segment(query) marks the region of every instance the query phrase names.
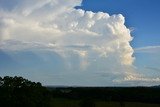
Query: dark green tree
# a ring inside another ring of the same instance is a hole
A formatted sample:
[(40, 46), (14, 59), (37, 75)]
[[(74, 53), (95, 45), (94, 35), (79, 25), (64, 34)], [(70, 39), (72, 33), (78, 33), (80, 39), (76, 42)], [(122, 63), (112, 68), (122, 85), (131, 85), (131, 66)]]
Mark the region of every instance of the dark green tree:
[(28, 81), (30, 80), (25, 79), (21, 77), (16, 77), (18, 76), (12, 77), (7, 76), (3, 78), (1, 76), (0, 79), (0, 106), (7, 107), (40, 107), (49, 107), (50, 97), (51, 99), (49, 91), (38, 82), (39, 83)]

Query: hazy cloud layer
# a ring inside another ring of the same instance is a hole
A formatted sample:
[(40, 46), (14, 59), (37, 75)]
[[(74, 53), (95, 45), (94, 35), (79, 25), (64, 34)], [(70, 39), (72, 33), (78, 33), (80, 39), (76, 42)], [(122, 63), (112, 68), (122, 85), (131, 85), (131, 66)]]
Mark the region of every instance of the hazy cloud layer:
[[(141, 75), (140, 77), (136, 72), (135, 68), (132, 63), (134, 62), (134, 58), (132, 55), (134, 51), (133, 50), (129, 43), (132, 39), (130, 34), (130, 30), (124, 25), (125, 21), (124, 17), (120, 14), (110, 16), (109, 14), (101, 12), (95, 13), (73, 8), (76, 6), (81, 5), (81, 0), (11, 0), (13, 1), (5, 0), (0, 0), (0, 49), (8, 53), (12, 53), (17, 52), (15, 56), (12, 54), (13, 58), (17, 56), (22, 52), (30, 51), (34, 53), (47, 64), (48, 62), (48, 66), (54, 66), (50, 63), (50, 58), (47, 57), (48, 53), (55, 55), (52, 56), (54, 64), (58, 61), (53, 59), (56, 58), (62, 60), (56, 65), (62, 68), (58, 74), (54, 71), (59, 69), (53, 69), (53, 72), (39, 71), (39, 75), (36, 76), (48, 80), (57, 82), (44, 82), (47, 84), (62, 84), (75, 85), (73, 84), (82, 85), (94, 85), (98, 84), (105, 85), (116, 85), (120, 84), (125, 85), (133, 85), (130, 83), (136, 83), (136, 81), (142, 81), (142, 84), (149, 81), (154, 82), (160, 81), (159, 78), (155, 79), (147, 78)], [(55, 79), (53, 75), (57, 75), (61, 75), (62, 78)], [(43, 74), (40, 77), (40, 72)], [(104, 79), (104, 73), (106, 74)], [(91, 80), (86, 80), (89, 78)], [(73, 83), (71, 82), (76, 81)]]

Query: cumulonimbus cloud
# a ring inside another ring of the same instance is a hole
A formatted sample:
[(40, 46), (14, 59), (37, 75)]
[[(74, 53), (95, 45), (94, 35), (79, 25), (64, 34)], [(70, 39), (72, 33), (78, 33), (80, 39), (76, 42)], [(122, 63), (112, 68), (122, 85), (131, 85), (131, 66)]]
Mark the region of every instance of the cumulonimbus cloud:
[(44, 49), (44, 51), (49, 51), (54, 52), (58, 54), (63, 58), (66, 65), (64, 68), (69, 71), (73, 71), (76, 65), (76, 70), (83, 73), (82, 71), (93, 73), (92, 72), (108, 73), (113, 78), (109, 81), (113, 82), (117, 82), (124, 79), (129, 80), (129, 77), (136, 76), (133, 65), (134, 60), (133, 53), (133, 49), (130, 44), (132, 38), (130, 34), (130, 30), (125, 26), (125, 18), (120, 14), (111, 16), (107, 13), (100, 12), (96, 13), (89, 11), (85, 11), (80, 9), (76, 9), (73, 7), (81, 5), (82, 0), (17, 0), (7, 1), (12, 2), (10, 6), (5, 0), (1, 0), (0, 3), (0, 48), (4, 50), (10, 50), (14, 51), (19, 50), (19, 51), (26, 50), (30, 50), (34, 51), (38, 49)]

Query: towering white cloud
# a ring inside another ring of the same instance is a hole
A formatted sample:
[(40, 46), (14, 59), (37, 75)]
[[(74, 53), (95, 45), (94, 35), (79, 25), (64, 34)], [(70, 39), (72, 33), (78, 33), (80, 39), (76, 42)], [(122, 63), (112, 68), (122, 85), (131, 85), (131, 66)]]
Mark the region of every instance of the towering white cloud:
[[(18, 50), (19, 51), (27, 50), (34, 51), (41, 50), (46, 51), (53, 52), (61, 56), (65, 64), (64, 69), (67, 71), (81, 72), (81, 74), (88, 72), (88, 74), (92, 75), (92, 73), (107, 73), (109, 81), (116, 84), (123, 80), (128, 80), (132, 77), (138, 78), (134, 71), (134, 68), (132, 64), (134, 61), (133, 50), (129, 43), (132, 39), (130, 34), (130, 30), (124, 25), (125, 21), (124, 17), (120, 14), (111, 16), (107, 13), (100, 12), (94, 13), (90, 11), (86, 11), (79, 9), (73, 8), (76, 6), (81, 5), (82, 0), (14, 0), (10, 1), (0, 0), (0, 48), (4, 50), (14, 51)], [(72, 75), (75, 73), (64, 73), (66, 74)]]

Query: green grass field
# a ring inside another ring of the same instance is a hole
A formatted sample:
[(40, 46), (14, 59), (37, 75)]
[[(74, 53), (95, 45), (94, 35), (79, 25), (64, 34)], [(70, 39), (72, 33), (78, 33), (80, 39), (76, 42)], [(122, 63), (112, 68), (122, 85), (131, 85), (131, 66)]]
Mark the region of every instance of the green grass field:
[[(97, 101), (95, 101), (91, 103), (94, 103), (94, 106), (87, 106), (90, 107), (160, 107), (160, 104), (149, 104), (145, 103), (133, 102), (121, 102), (123, 103), (117, 102), (113, 102)], [(80, 103), (83, 101), (77, 100), (62, 99), (58, 99), (59, 98), (55, 99), (52, 99), (51, 105), (53, 106), (51, 107), (82, 107), (82, 105)]]
[(76, 100), (72, 100), (60, 99), (56, 98), (58, 99), (52, 99), (51, 103), (52, 107), (81, 107), (79, 105), (80, 101)]
[(160, 107), (160, 104), (148, 104), (144, 103), (132, 102), (124, 102), (124, 104), (122, 105), (118, 102), (96, 102), (96, 106), (94, 107)]

